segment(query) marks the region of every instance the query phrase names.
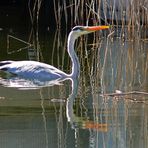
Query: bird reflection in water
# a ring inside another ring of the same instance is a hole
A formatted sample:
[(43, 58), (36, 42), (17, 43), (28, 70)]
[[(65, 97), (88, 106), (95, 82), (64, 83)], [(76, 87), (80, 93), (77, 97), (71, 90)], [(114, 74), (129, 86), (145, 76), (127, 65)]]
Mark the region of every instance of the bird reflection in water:
[(67, 80), (65, 79), (63, 79), (59, 80), (59, 79), (47, 81), (41, 81), (37, 79), (31, 79), (33, 80), (25, 79), (13, 76), (10, 77), (3, 74), (3, 78), (1, 75), (0, 78), (0, 84), (5, 87), (11, 87), (21, 89), (39, 89), (43, 87), (47, 87), (57, 85), (61, 85), (63, 81)]
[(74, 114), (74, 110), (73, 105), (74, 107), (74, 102), (76, 98), (78, 91), (78, 79), (70, 79), (71, 81), (71, 89), (72, 87), (71, 93), (68, 98), (67, 100), (66, 107), (66, 114), (68, 122), (70, 122), (70, 123), (72, 127), (72, 128), (76, 129), (78, 128), (89, 129), (93, 129), (104, 132), (107, 132), (107, 124), (105, 123), (100, 123), (86, 119), (82, 118), (84, 117), (79, 117)]

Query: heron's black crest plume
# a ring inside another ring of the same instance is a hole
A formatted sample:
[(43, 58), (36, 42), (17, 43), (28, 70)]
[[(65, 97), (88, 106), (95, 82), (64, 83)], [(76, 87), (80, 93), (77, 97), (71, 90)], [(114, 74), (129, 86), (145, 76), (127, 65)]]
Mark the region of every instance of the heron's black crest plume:
[(81, 26), (76, 26), (71, 30), (73, 31), (82, 30), (83, 32), (84, 25), (83, 27)]

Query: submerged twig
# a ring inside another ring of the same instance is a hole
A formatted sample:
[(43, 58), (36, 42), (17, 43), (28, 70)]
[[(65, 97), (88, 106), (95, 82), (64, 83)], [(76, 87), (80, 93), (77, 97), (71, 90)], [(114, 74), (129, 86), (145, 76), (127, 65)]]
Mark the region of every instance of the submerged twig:
[(99, 95), (105, 97), (109, 96), (114, 97), (115, 96), (119, 96), (132, 95), (148, 95), (148, 93), (147, 92), (135, 91), (130, 91), (132, 92), (127, 92), (113, 93), (109, 93), (101, 94)]

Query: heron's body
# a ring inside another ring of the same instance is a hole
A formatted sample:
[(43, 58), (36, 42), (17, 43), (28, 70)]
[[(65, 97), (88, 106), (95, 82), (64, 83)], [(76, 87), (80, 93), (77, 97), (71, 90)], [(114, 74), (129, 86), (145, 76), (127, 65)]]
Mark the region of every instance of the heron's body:
[(96, 26), (92, 27), (84, 26), (77, 26), (73, 28), (68, 37), (68, 52), (72, 62), (72, 70), (71, 74), (67, 74), (62, 71), (58, 69), (53, 66), (43, 63), (35, 61), (4, 61), (0, 62), (0, 71), (1, 71), (12, 74), (14, 76), (15, 76), (26, 79), (36, 79), (42, 81), (49, 81), (59, 79), (71, 78), (75, 78), (79, 76), (80, 67), (79, 63), (78, 58), (74, 50), (74, 44), (76, 39), (80, 36), (84, 34), (86, 34), (99, 30), (107, 29), (110, 27), (108, 26)]
[(13, 74), (22, 78), (35, 79), (43, 81), (47, 81), (48, 79), (48, 81), (56, 79), (60, 79), (63, 78), (68, 77), (68, 75), (60, 70), (50, 65), (43, 63), (35, 61), (11, 61), (11, 63), (7, 63), (5, 60), (6, 64), (0, 67), (0, 70), (5, 71), (5, 72)]

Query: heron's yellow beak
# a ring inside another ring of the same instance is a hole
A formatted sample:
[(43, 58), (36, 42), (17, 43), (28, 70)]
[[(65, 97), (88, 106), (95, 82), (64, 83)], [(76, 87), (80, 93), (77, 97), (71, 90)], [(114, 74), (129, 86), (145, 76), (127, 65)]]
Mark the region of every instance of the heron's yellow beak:
[(87, 31), (95, 31), (102, 30), (109, 29), (109, 26), (102, 25), (104, 26), (91, 26), (86, 28)]

